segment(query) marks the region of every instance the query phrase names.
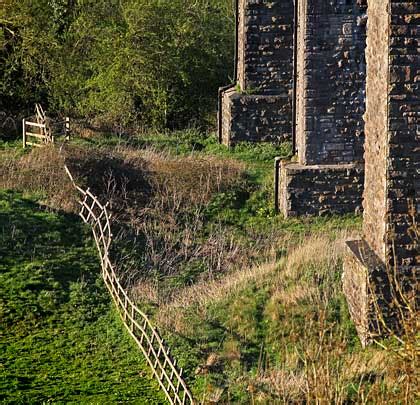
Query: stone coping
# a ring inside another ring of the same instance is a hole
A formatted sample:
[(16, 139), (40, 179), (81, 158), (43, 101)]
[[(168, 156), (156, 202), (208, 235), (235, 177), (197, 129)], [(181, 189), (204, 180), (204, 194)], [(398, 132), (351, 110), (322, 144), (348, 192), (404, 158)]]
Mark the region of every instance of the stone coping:
[(228, 90), (224, 92), (224, 94), (229, 96), (233, 99), (239, 99), (254, 100), (256, 101), (261, 100), (265, 102), (273, 102), (273, 103), (281, 99), (284, 100), (288, 100), (290, 96), (286, 93), (272, 94), (250, 94), (238, 92), (235, 88)]
[(335, 171), (350, 170), (357, 169), (364, 170), (364, 165), (360, 163), (333, 164), (311, 165), (303, 165), (299, 163), (284, 161), (282, 161), (283, 167), (292, 172), (294, 171), (298, 172), (299, 171)]
[(368, 244), (363, 238), (358, 240), (349, 240), (345, 242), (348, 251), (360, 264), (368, 269), (384, 269), (385, 267), (378, 256), (375, 254)]
[[(367, 242), (363, 239), (359, 239), (355, 240), (349, 240), (345, 242), (347, 248), (347, 252), (351, 254), (355, 259), (371, 273), (379, 271), (386, 271), (386, 266), (371, 248)], [(420, 266), (399, 266), (398, 271), (405, 275), (411, 273), (416, 274), (418, 279), (420, 279)]]

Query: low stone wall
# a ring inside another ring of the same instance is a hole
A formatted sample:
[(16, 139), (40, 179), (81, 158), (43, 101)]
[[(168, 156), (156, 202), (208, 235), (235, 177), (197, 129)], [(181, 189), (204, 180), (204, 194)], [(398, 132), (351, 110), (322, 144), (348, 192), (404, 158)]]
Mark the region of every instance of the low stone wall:
[(281, 166), (280, 181), (279, 206), (282, 213), (287, 217), (310, 215), (315, 216), (319, 215), (332, 214), (359, 213), (362, 209), (362, 198), (364, 182), (364, 172), (363, 165), (357, 164), (340, 165), (306, 166), (295, 163), (283, 163)]
[(291, 141), (291, 122), (289, 118), (291, 111), (291, 106), (287, 95), (266, 96), (262, 95), (249, 95), (237, 93), (233, 88), (224, 93), (222, 101), (222, 142), (226, 145), (233, 146), (239, 142), (245, 141), (252, 142), (268, 142), (281, 143), (287, 141)]

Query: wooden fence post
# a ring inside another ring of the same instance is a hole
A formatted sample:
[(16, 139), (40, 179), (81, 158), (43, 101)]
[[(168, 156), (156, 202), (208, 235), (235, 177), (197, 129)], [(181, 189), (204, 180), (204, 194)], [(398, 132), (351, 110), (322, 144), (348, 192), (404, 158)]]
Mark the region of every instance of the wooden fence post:
[(71, 118), (67, 117), (65, 119), (65, 138), (66, 140), (70, 140), (70, 119)]
[(22, 121), (22, 125), (23, 141), (23, 148), (26, 148), (26, 121), (24, 118)]

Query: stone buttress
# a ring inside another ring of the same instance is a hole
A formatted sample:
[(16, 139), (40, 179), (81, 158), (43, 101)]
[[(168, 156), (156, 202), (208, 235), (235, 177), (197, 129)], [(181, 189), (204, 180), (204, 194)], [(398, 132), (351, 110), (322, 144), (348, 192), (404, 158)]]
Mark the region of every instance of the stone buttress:
[(365, 181), (363, 239), (348, 242), (348, 250), (344, 263), (343, 285), (350, 312), (363, 344), (367, 344), (376, 337), (399, 331), (402, 327), (401, 318), (401, 295), (411, 298), (414, 305), (419, 299), (418, 287), (420, 268), (420, 252), (419, 248), (420, 226), (420, 60), (419, 52), (420, 28), (420, 1), (369, 0), (367, 51), (367, 96), (365, 120), (366, 141), (365, 146), (366, 177)]
[(232, 146), (242, 141), (255, 142), (269, 142), (280, 143), (286, 141), (291, 141), (291, 122), (292, 118), (291, 103), (291, 94), (293, 70), (293, 34), (294, 0), (240, 0), (238, 5), (237, 72), (236, 84), (221, 93), (221, 104), (219, 108), (219, 140), (226, 145)]
[(297, 162), (283, 162), (281, 168), (279, 202), (280, 209), (285, 216), (311, 215), (356, 212), (361, 210), (364, 177), (363, 160), (364, 127), (363, 116), (365, 109), (365, 78), (366, 14), (367, 8), (365, 0), (298, 0), (298, 7), (296, 117), (296, 138)]

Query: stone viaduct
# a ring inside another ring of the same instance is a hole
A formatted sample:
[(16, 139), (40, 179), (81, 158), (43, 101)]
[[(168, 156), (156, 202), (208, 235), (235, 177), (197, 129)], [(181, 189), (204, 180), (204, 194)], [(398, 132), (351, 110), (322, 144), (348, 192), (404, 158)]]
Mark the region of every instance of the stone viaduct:
[(420, 0), (238, 0), (236, 77), (235, 84), (220, 91), (219, 138), (226, 145), (232, 146), (241, 141), (258, 142), (292, 142), (294, 157), (281, 162), (278, 190), (278, 204), (284, 216), (313, 215), (364, 211), (363, 239), (349, 242), (343, 279), (350, 310), (363, 343), (367, 343), (376, 334), (383, 334), (379, 320), (373, 318), (374, 306), (378, 304), (388, 325), (398, 325), (391, 303), (392, 288), (388, 275), (391, 271), (398, 275), (401, 291), (413, 291), (418, 284), (420, 269), (419, 235), (420, 231), (420, 58), (419, 54), (420, 22)]
[[(259, 0), (238, 0), (236, 78), (236, 85), (222, 92), (219, 113), (219, 137), (221, 142), (230, 146), (242, 141), (258, 142), (267, 141), (278, 142), (292, 141), (297, 163), (283, 162), (281, 173), (279, 205), (285, 216), (326, 213), (343, 213), (361, 210), (363, 185), (363, 160), (365, 93), (366, 0), (279, 0), (275, 1)], [(312, 187), (313, 181), (317, 184), (317, 188)]]

